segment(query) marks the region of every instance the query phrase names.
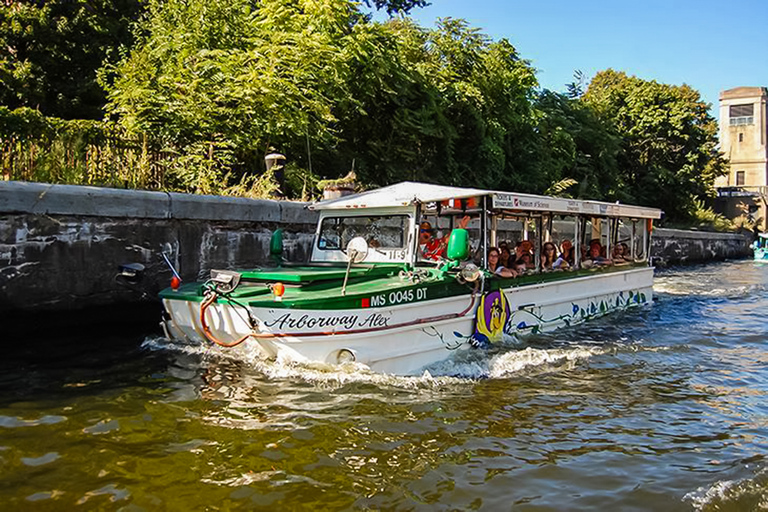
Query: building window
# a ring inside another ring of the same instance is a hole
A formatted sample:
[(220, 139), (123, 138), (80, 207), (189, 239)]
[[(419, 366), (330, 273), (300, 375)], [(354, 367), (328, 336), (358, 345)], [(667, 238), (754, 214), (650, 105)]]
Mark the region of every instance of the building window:
[(738, 186), (744, 186), (745, 184), (745, 172), (743, 171), (737, 171), (736, 174), (736, 181), (735, 185)]
[(749, 125), (754, 124), (753, 104), (742, 104), (740, 105), (731, 105), (729, 108), (729, 124), (733, 126), (736, 125)]
[(743, 142), (743, 135), (744, 135), (743, 133), (739, 133), (738, 136), (738, 140), (739, 142)]

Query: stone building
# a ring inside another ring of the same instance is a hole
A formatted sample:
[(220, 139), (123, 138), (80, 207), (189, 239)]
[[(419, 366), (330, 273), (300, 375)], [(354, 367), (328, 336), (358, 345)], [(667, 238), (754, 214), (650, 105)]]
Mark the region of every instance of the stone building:
[(768, 159), (767, 140), (768, 118), (767, 111), (768, 89), (764, 87), (739, 87), (720, 92), (720, 127), (719, 131), (721, 150), (730, 162), (728, 174), (717, 179), (715, 185), (718, 191), (716, 209), (731, 219), (750, 212), (755, 218), (762, 218), (761, 229), (765, 230), (768, 217)]

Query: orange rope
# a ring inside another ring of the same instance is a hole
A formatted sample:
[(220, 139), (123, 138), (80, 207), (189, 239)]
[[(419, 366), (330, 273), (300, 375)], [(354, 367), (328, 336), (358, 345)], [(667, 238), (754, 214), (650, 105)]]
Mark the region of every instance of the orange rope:
[(229, 348), (236, 346), (240, 344), (250, 337), (254, 333), (249, 333), (234, 341), (228, 343), (220, 340), (214, 336), (206, 322), (205, 313), (207, 309), (217, 298), (217, 293), (212, 293), (201, 303), (200, 316), (200, 321), (205, 337), (210, 341), (222, 347)]

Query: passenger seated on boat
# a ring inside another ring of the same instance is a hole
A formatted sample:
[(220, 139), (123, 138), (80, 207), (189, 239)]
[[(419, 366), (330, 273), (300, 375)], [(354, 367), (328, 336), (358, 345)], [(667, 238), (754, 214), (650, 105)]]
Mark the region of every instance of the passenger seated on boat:
[(523, 240), (516, 245), (515, 250), (515, 261), (519, 260), (524, 254), (532, 254), (533, 244), (528, 240)]
[(550, 242), (545, 242), (542, 247), (542, 251), (541, 264), (543, 270), (551, 270), (554, 268), (554, 264), (557, 258), (557, 249), (554, 243)]
[(533, 255), (527, 252), (523, 252), (520, 258), (516, 261), (514, 266), (515, 270), (519, 273), (523, 273), (527, 271), (535, 268), (535, 264), (533, 261)]
[(625, 262), (631, 262), (633, 259), (630, 253), (631, 252), (628, 245), (627, 244), (622, 242), (622, 243), (618, 244), (622, 247), (622, 257), (624, 258)]
[(583, 263), (583, 268), (590, 268), (600, 266), (605, 266), (612, 265), (612, 261), (610, 259), (603, 257), (604, 249), (600, 243), (593, 241), (590, 246), (588, 256)]
[(516, 277), (518, 275), (516, 271), (512, 269), (506, 268), (499, 264), (500, 256), (499, 250), (495, 247), (491, 247), (488, 252), (488, 271), (489, 271), (498, 276), (508, 278)]
[(509, 248), (505, 243), (499, 247), (500, 257), (499, 264), (505, 267), (510, 267), (511, 253)]
[(618, 243), (613, 247), (611, 260), (612, 259), (614, 264), (622, 264), (630, 262), (631, 258), (629, 254), (629, 249), (626, 243)]
[[(449, 239), (450, 239), (450, 229), (444, 236), (438, 237), (434, 237), (434, 231), (430, 223), (425, 221), (421, 223), (420, 228), (419, 239), (421, 255), (423, 259), (438, 260), (441, 258), (445, 258)], [(457, 228), (466, 229), (471, 219), (468, 215), (460, 219), (457, 224)]]
[(555, 269), (566, 269), (571, 267), (574, 263), (574, 249), (572, 244), (570, 240), (567, 239), (562, 241), (561, 247), (562, 251), (558, 257), (555, 261), (552, 266)]

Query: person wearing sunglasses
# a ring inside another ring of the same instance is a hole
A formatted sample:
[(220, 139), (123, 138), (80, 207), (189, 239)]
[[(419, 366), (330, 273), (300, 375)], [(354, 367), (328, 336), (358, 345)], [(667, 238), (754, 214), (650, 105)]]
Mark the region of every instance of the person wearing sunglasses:
[(440, 239), (436, 239), (433, 235), (434, 231), (430, 223), (425, 221), (420, 224), (419, 235), (419, 247), (422, 258), (432, 260), (437, 260), (440, 258), (442, 250), (442, 244)]

